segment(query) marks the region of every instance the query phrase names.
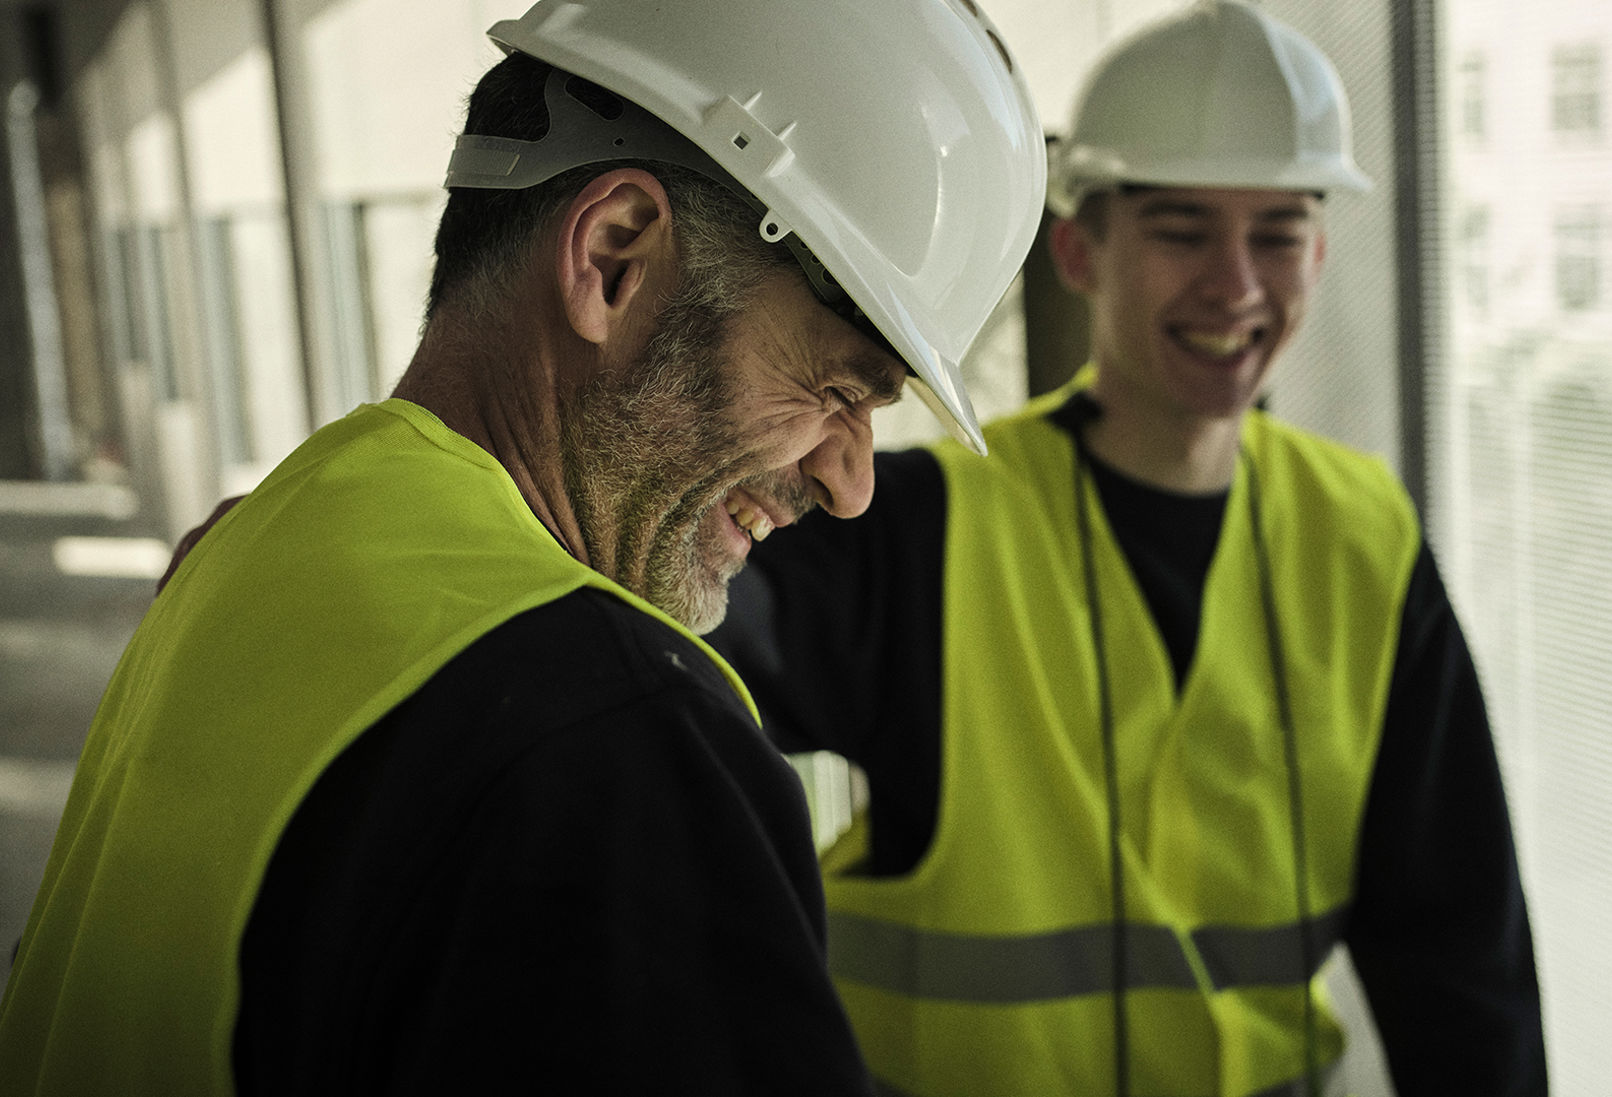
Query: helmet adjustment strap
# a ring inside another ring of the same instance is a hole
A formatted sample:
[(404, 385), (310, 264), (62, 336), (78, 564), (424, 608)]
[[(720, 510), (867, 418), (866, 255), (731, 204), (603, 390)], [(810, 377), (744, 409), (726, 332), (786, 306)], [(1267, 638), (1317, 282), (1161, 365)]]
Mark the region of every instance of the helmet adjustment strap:
[(642, 107), (604, 88), (607, 101), (596, 95), (584, 100), (571, 86), (582, 78), (553, 66), (544, 84), (544, 98), (549, 116), (548, 132), (536, 141), (469, 133), (457, 137), (444, 184), (446, 188), (524, 189), (544, 183), (573, 168), (625, 160), (671, 164), (691, 170), (726, 188), (760, 215), (757, 230), (762, 239), (786, 247), (797, 262), (817, 299), (895, 356), (901, 358), (802, 239), (697, 145)]

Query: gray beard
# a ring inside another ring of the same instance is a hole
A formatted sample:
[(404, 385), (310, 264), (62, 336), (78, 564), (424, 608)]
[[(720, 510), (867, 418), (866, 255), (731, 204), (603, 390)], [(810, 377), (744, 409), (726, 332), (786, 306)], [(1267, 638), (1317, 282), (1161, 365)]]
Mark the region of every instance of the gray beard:
[(639, 359), (623, 372), (600, 374), (564, 404), (561, 414), (561, 448), (567, 488), (590, 560), (597, 569), (699, 634), (711, 630), (726, 616), (727, 584), (743, 565), (731, 559), (701, 521), (743, 477), (740, 436), (731, 416), (732, 394), (723, 347), (726, 324), (713, 308), (680, 297), (663, 308), (656, 330)]

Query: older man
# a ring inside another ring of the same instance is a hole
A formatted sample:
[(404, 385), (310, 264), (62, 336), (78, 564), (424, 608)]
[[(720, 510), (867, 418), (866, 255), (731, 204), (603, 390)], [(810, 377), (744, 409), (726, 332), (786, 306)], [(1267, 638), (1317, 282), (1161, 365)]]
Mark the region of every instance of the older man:
[(1317, 47), (1255, 6), (1212, 0), (1192, 5), (1108, 50), (1092, 72), (1053, 160), (1053, 261), (1091, 305), (1093, 360), (1068, 387), (987, 428), (988, 458), (949, 445), (881, 458), (879, 499), (856, 523), (814, 523), (755, 554), (756, 612), (733, 615), (762, 636), (727, 641), (782, 746), (834, 749), (863, 764), (871, 787), (868, 823), (829, 858), (830, 963), (874, 1074), (894, 1092), (932, 1097), (1073, 1093), (1242, 1097), (1320, 1092), (1339, 1060), (1344, 1039), (1316, 975), (1334, 943), (1346, 942), (1362, 975), (1400, 1094), (1542, 1095), (1545, 1075), (1534, 960), (1505, 802), (1475, 671), (1407, 495), (1383, 463), (1275, 421), (1254, 405), (1315, 292), (1326, 250), (1320, 195), (1365, 183), (1350, 155), (1343, 87)]
[(394, 396), (319, 431), (201, 541), (160, 595), (121, 663), (99, 711), (0, 1013), (0, 1089), (9, 1094), (431, 1093), (865, 1094), (869, 1083), (821, 961), (822, 899), (798, 784), (758, 732), (744, 687), (696, 635), (722, 618), (728, 581), (756, 542), (815, 506), (842, 518), (865, 509), (872, 489), (869, 411), (897, 396), (908, 367), (965, 439), (979, 439), (954, 363), (1013, 275), (1033, 236), (1044, 178), (1040, 130), (1010, 55), (971, 3), (897, 0), (876, 24), (851, 0), (692, 0), (545, 2), (491, 32), (509, 55), (479, 83), (452, 166), (424, 337)]

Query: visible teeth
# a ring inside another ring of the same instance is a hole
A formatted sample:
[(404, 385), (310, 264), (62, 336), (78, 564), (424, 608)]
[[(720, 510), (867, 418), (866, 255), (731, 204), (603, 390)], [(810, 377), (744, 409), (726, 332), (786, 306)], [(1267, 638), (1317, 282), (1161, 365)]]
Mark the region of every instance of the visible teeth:
[(731, 500), (727, 504), (727, 511), (734, 519), (737, 525), (746, 530), (755, 542), (764, 541), (774, 528), (770, 519), (759, 510), (746, 504)]
[(1248, 334), (1218, 335), (1209, 333), (1193, 332), (1184, 332), (1180, 338), (1192, 348), (1214, 356), (1223, 357), (1237, 353), (1246, 348), (1252, 341), (1252, 336)]

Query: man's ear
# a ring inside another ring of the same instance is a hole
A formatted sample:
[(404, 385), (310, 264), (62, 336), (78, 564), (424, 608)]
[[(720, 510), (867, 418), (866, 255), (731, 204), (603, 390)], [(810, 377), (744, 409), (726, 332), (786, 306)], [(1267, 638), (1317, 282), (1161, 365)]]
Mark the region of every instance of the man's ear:
[(1094, 287), (1093, 242), (1087, 229), (1072, 218), (1058, 218), (1049, 228), (1048, 245), (1053, 265), (1064, 285), (1073, 291), (1083, 294), (1090, 293)]
[(633, 319), (634, 306), (643, 303), (644, 289), (675, 264), (669, 199), (659, 180), (641, 169), (618, 169), (593, 178), (569, 204), (560, 222), (556, 244), (556, 275), (568, 322), (581, 338), (600, 345)]

